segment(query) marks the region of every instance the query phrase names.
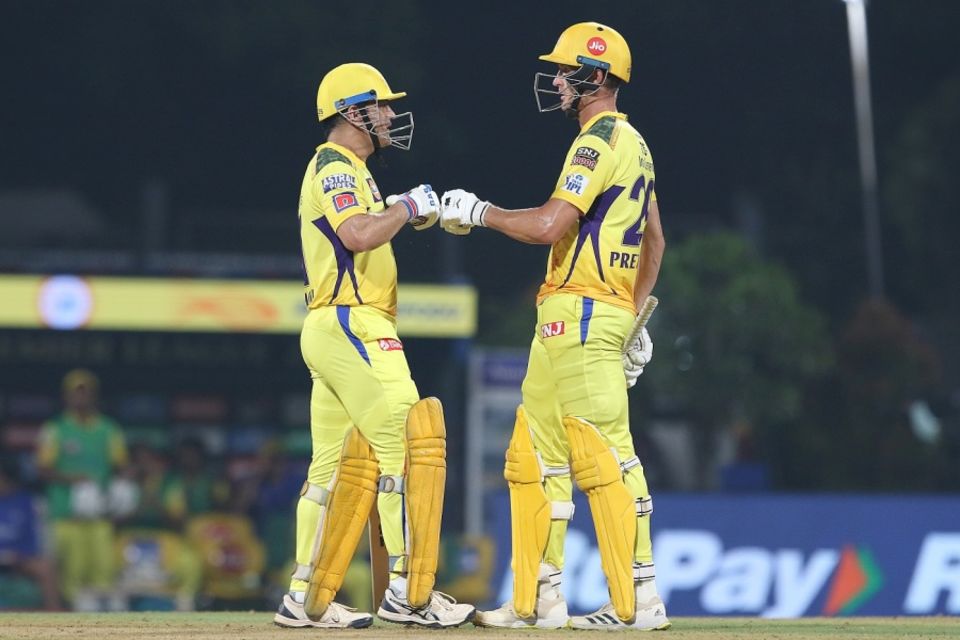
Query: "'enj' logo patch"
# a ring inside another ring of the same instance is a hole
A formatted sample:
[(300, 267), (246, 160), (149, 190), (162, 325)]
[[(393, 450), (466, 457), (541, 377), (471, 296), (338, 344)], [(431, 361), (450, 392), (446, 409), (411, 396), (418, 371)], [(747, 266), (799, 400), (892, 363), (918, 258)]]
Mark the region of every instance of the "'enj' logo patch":
[(403, 346), (400, 340), (391, 338), (382, 338), (378, 340), (379, 347), (383, 351), (403, 351)]
[(565, 325), (564, 321), (555, 321), (557, 322), (552, 322), (541, 325), (541, 338), (547, 338), (562, 335), (565, 333)]

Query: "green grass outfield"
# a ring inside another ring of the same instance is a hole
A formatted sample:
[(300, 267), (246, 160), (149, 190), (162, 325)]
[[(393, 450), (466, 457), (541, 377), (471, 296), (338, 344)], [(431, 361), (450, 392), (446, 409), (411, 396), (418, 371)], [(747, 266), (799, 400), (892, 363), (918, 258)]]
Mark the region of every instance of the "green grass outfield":
[[(291, 640), (299, 637), (348, 638), (364, 638), (368, 640), (416, 639), (441, 636), (445, 638), (555, 638), (574, 635), (582, 638), (607, 634), (572, 630), (544, 631), (479, 629), (472, 626), (440, 631), (413, 629), (378, 621), (370, 629), (357, 630), (282, 629), (272, 624), (272, 613), (260, 612), (132, 613), (93, 614), (57, 613), (0, 613), (0, 639), (51, 640), (65, 638), (76, 640), (99, 639), (143, 639), (264, 640), (276, 639)], [(753, 618), (674, 618), (672, 629), (653, 635), (659, 640), (720, 640), (763, 639), (790, 640), (835, 638), (847, 640), (951, 638), (960, 639), (960, 617), (896, 618), (813, 618), (793, 620), (769, 620)]]

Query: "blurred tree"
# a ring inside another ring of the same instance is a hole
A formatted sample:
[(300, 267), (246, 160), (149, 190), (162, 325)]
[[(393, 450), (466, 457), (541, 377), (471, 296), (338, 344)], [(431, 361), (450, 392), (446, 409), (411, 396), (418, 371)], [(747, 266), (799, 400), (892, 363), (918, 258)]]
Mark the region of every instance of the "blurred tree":
[[(956, 260), (955, 239), (960, 233), (960, 184), (957, 180), (957, 168), (960, 164), (960, 73), (944, 81), (905, 121), (894, 144), (889, 150), (889, 172), (884, 187), (889, 232), (884, 236), (888, 246), (888, 277), (892, 296), (930, 331), (938, 345), (948, 355), (960, 356), (960, 338), (956, 330), (956, 320), (960, 312), (960, 261)], [(946, 357), (947, 365), (959, 359)], [(955, 380), (959, 372), (955, 369), (951, 378)]]
[(734, 425), (751, 424), (763, 459), (773, 462), (779, 432), (798, 423), (804, 409), (804, 386), (831, 366), (831, 352), (822, 316), (799, 299), (795, 282), (784, 269), (761, 259), (740, 237), (726, 233), (694, 237), (668, 249), (656, 292), (663, 301), (654, 316), (652, 330), (656, 345), (655, 363), (643, 377), (644, 394), (634, 394), (641, 403), (647, 394), (658, 413), (673, 413), (689, 421), (697, 433), (698, 486), (708, 487), (719, 434)]
[(810, 425), (819, 448), (813, 452), (817, 463), (807, 478), (816, 488), (854, 490), (889, 491), (946, 489), (947, 478), (951, 476), (949, 453), (942, 433), (920, 434), (912, 425), (909, 414), (912, 403), (928, 400), (937, 395), (940, 378), (940, 364), (934, 349), (918, 336), (906, 318), (887, 301), (867, 300), (861, 304), (840, 335), (837, 348), (838, 367), (828, 383), (837, 392), (820, 397), (821, 418), (816, 425)]

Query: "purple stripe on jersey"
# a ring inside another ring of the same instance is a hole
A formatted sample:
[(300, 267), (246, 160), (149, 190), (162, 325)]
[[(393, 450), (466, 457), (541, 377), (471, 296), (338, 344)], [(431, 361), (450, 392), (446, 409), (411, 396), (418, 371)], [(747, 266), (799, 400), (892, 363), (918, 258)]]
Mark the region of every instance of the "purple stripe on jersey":
[(333, 246), (337, 267), (337, 278), (330, 302), (332, 303), (337, 296), (345, 273), (349, 275), (354, 288), (356, 298), (359, 303), (364, 304), (360, 295), (355, 273), (354, 258), (354, 253), (348, 250), (336, 234), (326, 217), (322, 217), (312, 222), (320, 230)]
[(590, 321), (592, 317), (594, 300), (585, 296), (582, 300), (582, 314), (580, 324), (580, 329), (581, 345), (585, 344), (588, 334)]
[(350, 306), (337, 305), (337, 315), (340, 326), (350, 341), (354, 346), (367, 364), (372, 366), (370, 360), (369, 356), (362, 342), (352, 331), (349, 326)]
[(561, 286), (565, 285), (571, 277), (581, 250), (588, 237), (590, 238), (596, 261), (599, 276), (601, 281), (605, 281), (600, 253), (599, 238), (600, 228), (612, 204), (624, 190), (624, 186), (612, 186), (597, 197), (586, 214), (580, 218), (578, 236), (569, 272)]

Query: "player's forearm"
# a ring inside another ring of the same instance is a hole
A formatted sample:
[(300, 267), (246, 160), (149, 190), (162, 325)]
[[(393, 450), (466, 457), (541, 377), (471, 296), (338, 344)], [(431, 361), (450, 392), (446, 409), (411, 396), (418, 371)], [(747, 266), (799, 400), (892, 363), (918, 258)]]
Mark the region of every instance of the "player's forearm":
[(634, 289), (634, 302), (638, 310), (645, 300), (652, 292), (657, 280), (665, 247), (665, 241), (662, 235), (651, 235), (643, 237), (641, 249), (639, 266)]
[(410, 218), (407, 208), (399, 204), (395, 204), (381, 213), (354, 216), (342, 224), (336, 233), (348, 250), (355, 252), (370, 251), (390, 241)]
[(484, 225), (501, 232), (516, 240), (531, 244), (551, 244), (557, 241), (562, 234), (556, 234), (553, 223), (553, 216), (542, 207), (527, 209), (507, 210), (491, 205), (484, 214)]

